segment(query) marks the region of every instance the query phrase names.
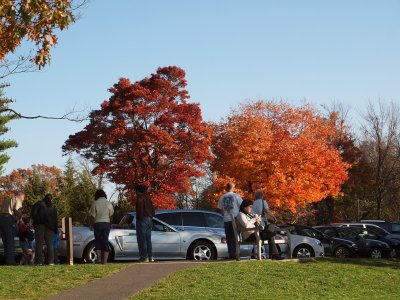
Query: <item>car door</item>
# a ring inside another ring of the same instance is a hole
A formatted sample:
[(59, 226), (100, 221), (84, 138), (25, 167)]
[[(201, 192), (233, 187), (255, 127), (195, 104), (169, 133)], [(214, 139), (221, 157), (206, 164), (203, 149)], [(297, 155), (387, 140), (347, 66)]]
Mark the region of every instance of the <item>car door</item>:
[(167, 258), (172, 257), (170, 258), (176, 257), (174, 258), (182, 257), (181, 248), (181, 239), (180, 232), (170, 227), (156, 219), (153, 219), (152, 240), (153, 255), (158, 258)]
[(222, 215), (211, 213), (204, 213), (205, 218), (206, 222), (206, 227), (208, 231), (215, 233), (220, 233), (225, 234), (224, 223)]
[[(120, 243), (122, 256), (135, 258), (139, 257), (139, 251), (137, 242), (136, 229), (136, 220), (135, 215), (128, 214), (124, 218), (119, 224), (120, 228), (118, 231), (117, 241), (122, 239), (122, 242)], [(123, 220), (123, 225), (121, 223)]]

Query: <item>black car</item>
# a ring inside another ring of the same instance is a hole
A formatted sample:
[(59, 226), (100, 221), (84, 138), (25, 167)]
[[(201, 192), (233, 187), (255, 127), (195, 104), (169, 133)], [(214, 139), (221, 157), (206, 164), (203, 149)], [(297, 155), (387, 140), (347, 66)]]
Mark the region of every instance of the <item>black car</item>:
[(382, 228), (390, 233), (396, 237), (394, 238), (399, 238), (400, 234), (400, 223), (390, 222), (385, 221), (381, 220), (362, 220), (359, 222), (364, 223), (373, 224), (378, 226)]
[(385, 242), (377, 240), (362, 237), (358, 234), (349, 228), (333, 226), (315, 226), (314, 228), (318, 230), (331, 237), (344, 239), (349, 240), (357, 244), (358, 248), (358, 252), (360, 257), (367, 257), (376, 258), (389, 257), (391, 249), (389, 245)]
[(330, 237), (318, 230), (311, 227), (302, 225), (293, 224), (281, 226), (284, 227), (288, 227), (290, 232), (290, 233), (314, 238), (320, 240), (324, 248), (325, 256), (333, 256), (339, 258), (345, 258), (358, 256), (358, 247), (354, 242), (340, 238)]
[(381, 227), (376, 228), (371, 225), (359, 226), (356, 224), (350, 223), (339, 225), (343, 227), (348, 227), (355, 232), (364, 238), (373, 239), (385, 242), (391, 247), (390, 257), (398, 257), (400, 253), (400, 240), (394, 238), (386, 231), (380, 228)]

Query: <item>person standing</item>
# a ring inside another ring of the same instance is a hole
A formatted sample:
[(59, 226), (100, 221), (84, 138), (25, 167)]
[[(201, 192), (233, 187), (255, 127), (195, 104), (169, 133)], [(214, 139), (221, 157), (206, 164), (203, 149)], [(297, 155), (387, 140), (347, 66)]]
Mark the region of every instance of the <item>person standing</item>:
[(234, 192), (235, 185), (231, 181), (225, 186), (226, 193), (220, 197), (218, 204), (217, 209), (223, 216), (225, 231), (227, 242), (229, 257), (235, 259), (236, 253), (236, 244), (234, 232), (232, 224), (232, 216), (235, 217), (239, 214), (239, 209), (241, 204), (243, 200), (238, 194)]
[(92, 204), (90, 210), (90, 214), (92, 218), (92, 222), (94, 231), (95, 241), (95, 246), (97, 257), (96, 263), (107, 264), (110, 249), (108, 240), (111, 226), (111, 219), (114, 212), (113, 206), (107, 199), (106, 193), (100, 189), (95, 192), (95, 200)]
[(21, 218), (20, 210), (23, 202), (25, 198), (25, 194), (22, 192), (18, 192), (14, 197), (8, 198), (3, 201), (1, 205), (0, 218), (0, 231), (4, 247), (5, 265), (16, 265), (15, 258), (15, 252), (14, 237), (17, 231), (16, 226), (17, 220)]
[[(270, 222), (276, 223), (276, 218), (271, 212), (268, 205), (267, 201), (263, 199), (264, 195), (264, 191), (259, 190), (255, 192), (255, 200), (252, 209), (252, 213), (261, 217), (264, 228), (262, 235), (263, 240), (268, 240), (268, 256), (273, 259), (280, 259), (279, 253), (276, 246), (274, 237), (276, 232), (268, 230), (272, 226), (268, 226)], [(267, 251), (264, 252), (267, 253)]]
[(154, 206), (150, 198), (147, 194), (148, 187), (140, 184), (135, 186), (135, 191), (137, 196), (136, 203), (136, 229), (137, 241), (139, 249), (140, 258), (139, 261), (142, 262), (154, 262), (152, 251), (151, 235), (152, 227), (152, 219), (155, 214)]
[(58, 234), (58, 221), (57, 212), (56, 208), (52, 206), (53, 197), (51, 194), (47, 194), (42, 201), (38, 201), (32, 208), (31, 214), (33, 222), (35, 233), (35, 265), (44, 265), (43, 244), (46, 243), (47, 259), (47, 265), (54, 265), (54, 255), (53, 242), (54, 234)]

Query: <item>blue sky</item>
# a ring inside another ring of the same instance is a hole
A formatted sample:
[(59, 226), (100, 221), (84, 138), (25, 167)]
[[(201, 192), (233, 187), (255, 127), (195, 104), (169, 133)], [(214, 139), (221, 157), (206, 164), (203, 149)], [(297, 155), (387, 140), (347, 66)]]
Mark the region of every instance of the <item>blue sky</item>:
[[(59, 43), (53, 51), (51, 65), (39, 72), (12, 76), (6, 79), (11, 85), (5, 93), (17, 101), (12, 107), (26, 115), (45, 114), (59, 116), (72, 109), (97, 109), (101, 102), (109, 97), (107, 90), (123, 76), (135, 81), (151, 74), (160, 66), (177, 65), (187, 72), (188, 88), (192, 101), (200, 103), (205, 120), (217, 120), (227, 114), (229, 108), (247, 100), (268, 99), (283, 99), (297, 105), (305, 99), (319, 107), (337, 101), (349, 106), (355, 116), (362, 112), (368, 102), (380, 99), (400, 103), (400, 17), (400, 1), (392, 0), (336, 0), (332, 1), (308, 0), (277, 1), (257, 0), (242, 1), (226, 0), (179, 1), (92, 0), (77, 23), (59, 34)], [(63, 168), (66, 158), (62, 156), (61, 147), (68, 136), (82, 129), (85, 124), (75, 124), (67, 121), (20, 120), (11, 122), (11, 130), (7, 137), (18, 141), (19, 147), (9, 151), (12, 160), (6, 165), (6, 173), (17, 168), (27, 168), (34, 164), (54, 165)]]

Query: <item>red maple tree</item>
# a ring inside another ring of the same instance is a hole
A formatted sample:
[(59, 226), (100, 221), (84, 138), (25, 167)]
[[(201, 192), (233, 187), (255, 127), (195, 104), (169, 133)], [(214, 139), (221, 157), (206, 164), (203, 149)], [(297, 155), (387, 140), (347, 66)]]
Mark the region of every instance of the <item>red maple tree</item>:
[(122, 78), (109, 91), (113, 94), (108, 100), (103, 102), (100, 109), (92, 111), (90, 115), (90, 122), (82, 131), (70, 136), (63, 146), (64, 152), (75, 151), (92, 161), (95, 165), (94, 173), (107, 175), (112, 182), (123, 185), (132, 200), (134, 186), (139, 183), (148, 183), (151, 187), (150, 192), (157, 208), (167, 208), (174, 207), (175, 201), (174, 194), (189, 192), (191, 187), (189, 178), (203, 176), (201, 169), (205, 167), (206, 162), (212, 159), (210, 149), (212, 130), (202, 119), (200, 107), (198, 103), (188, 103), (189, 94), (186, 88), (185, 72), (181, 68), (174, 66), (160, 68), (148, 78), (132, 83), (127, 78)]

